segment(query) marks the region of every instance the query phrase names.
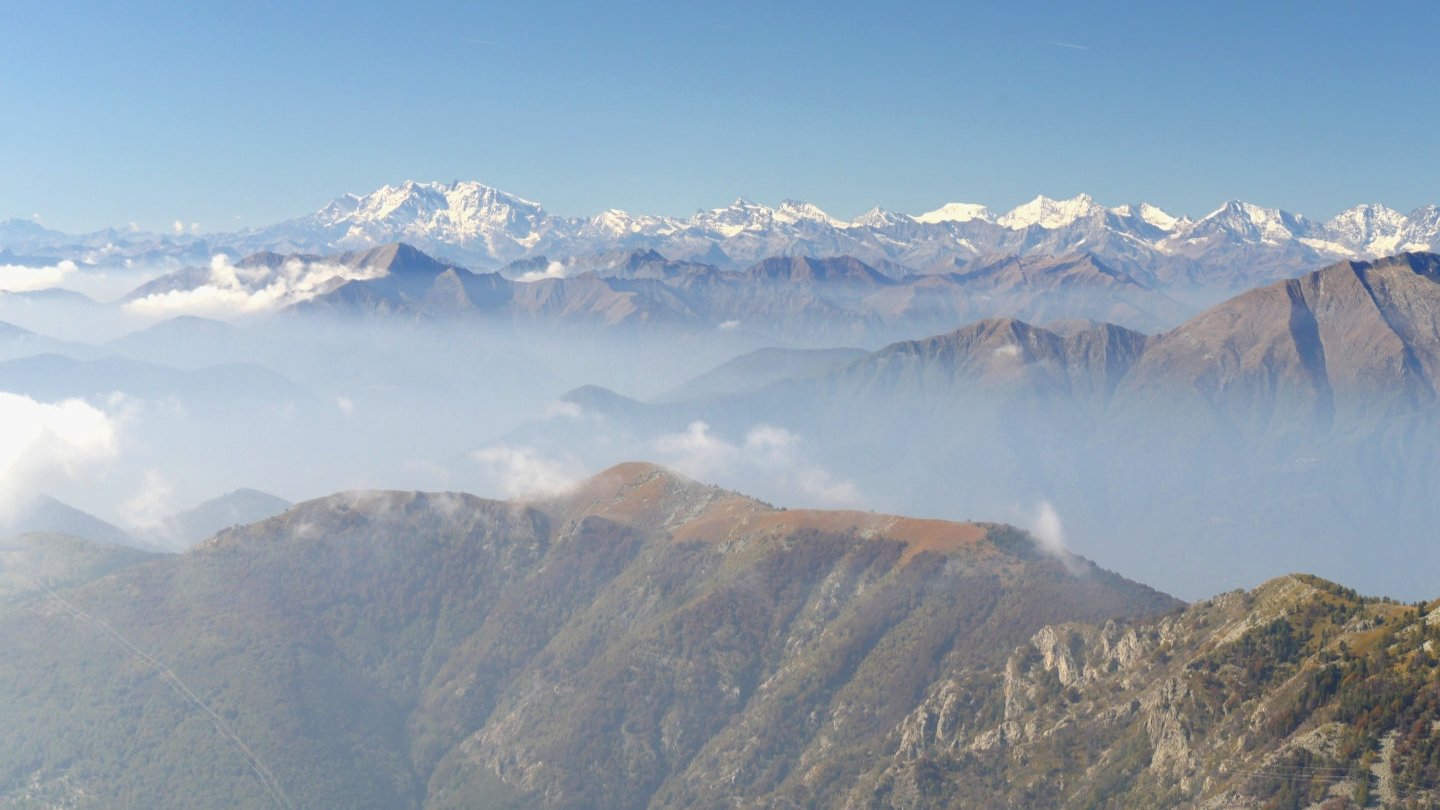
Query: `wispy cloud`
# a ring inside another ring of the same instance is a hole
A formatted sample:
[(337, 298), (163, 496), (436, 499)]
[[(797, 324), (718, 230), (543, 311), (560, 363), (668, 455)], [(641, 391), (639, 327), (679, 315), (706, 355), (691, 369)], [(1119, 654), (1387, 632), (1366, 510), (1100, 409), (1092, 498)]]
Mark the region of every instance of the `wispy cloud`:
[(804, 457), (801, 436), (774, 425), (758, 424), (751, 428), (740, 442), (734, 443), (717, 436), (706, 422), (697, 421), (690, 424), (685, 431), (659, 436), (652, 443), (652, 448), (666, 464), (691, 477), (708, 481), (745, 483), (822, 506), (854, 506), (860, 502), (859, 492), (852, 482), (838, 477)]
[(1028, 516), (1028, 530), (1038, 543), (1041, 550), (1059, 560), (1073, 576), (1083, 572), (1083, 567), (1068, 549), (1064, 527), (1057, 510), (1049, 501), (1040, 501)]
[(1063, 48), (1086, 51), (1090, 50), (1090, 46), (1055, 40), (1040, 40), (1041, 43)]
[(324, 262), (303, 262), (292, 258), (278, 268), (236, 266), (226, 255), (216, 255), (212, 259), (206, 282), (193, 288), (157, 293), (127, 303), (124, 308), (139, 315), (164, 316), (183, 313), (211, 315), (242, 314), (271, 311), (315, 296), (347, 280), (370, 279), (384, 274), (384, 270), (372, 268), (356, 268)]
[(484, 491), (499, 490), (506, 498), (535, 498), (564, 493), (575, 486), (583, 477), (583, 468), (572, 458), (554, 458), (545, 456), (534, 448), (501, 444), (475, 451), (471, 458), (479, 464), (487, 482)]
[(174, 512), (174, 489), (159, 469), (150, 469), (146, 473), (137, 492), (129, 499), (120, 505), (120, 513), (128, 526), (146, 532), (153, 532), (162, 528), (167, 517)]
[(558, 261), (551, 261), (544, 271), (531, 271), (518, 276), (516, 280), (523, 283), (527, 283), (550, 279), (562, 279), (568, 277), (568, 268), (562, 263)]

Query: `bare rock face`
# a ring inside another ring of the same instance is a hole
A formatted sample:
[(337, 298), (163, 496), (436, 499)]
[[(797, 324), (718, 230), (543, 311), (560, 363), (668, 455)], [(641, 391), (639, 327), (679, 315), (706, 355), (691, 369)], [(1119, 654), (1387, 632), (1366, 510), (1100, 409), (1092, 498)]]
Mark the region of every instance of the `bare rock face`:
[[(849, 795), (850, 807), (926, 806), (944, 784), (950, 801), (977, 806), (1092, 806), (1102, 798), (1112, 806), (1256, 807), (1277, 796), (1350, 797), (1361, 791), (1394, 796), (1394, 784), (1425, 770), (1419, 759), (1397, 761), (1394, 752), (1406, 749), (1390, 735), (1409, 735), (1415, 757), (1430, 757), (1440, 693), (1435, 692), (1436, 659), (1425, 645), (1439, 633), (1420, 610), (1383, 601), (1362, 599), (1353, 592), (1314, 578), (1293, 576), (1274, 580), (1249, 593), (1235, 592), (1149, 622), (1066, 623), (1044, 627), (1012, 655), (999, 678), (953, 672), (894, 730), (895, 752)], [(1396, 707), (1376, 727), (1348, 725), (1359, 705), (1379, 705), (1387, 694), (1415, 691), (1419, 703)], [(1380, 640), (1367, 659), (1354, 657), (1367, 638)], [(1433, 800), (1434, 794), (1409, 782), (1414, 799)], [(1380, 751), (1385, 761), (1377, 766), (1364, 751)]]

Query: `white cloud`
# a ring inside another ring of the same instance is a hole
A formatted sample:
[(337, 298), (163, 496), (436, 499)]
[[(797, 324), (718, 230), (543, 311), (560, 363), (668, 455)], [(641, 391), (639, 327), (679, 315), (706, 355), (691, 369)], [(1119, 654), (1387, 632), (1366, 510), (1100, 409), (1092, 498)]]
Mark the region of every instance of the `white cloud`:
[(1050, 502), (1042, 501), (1038, 505), (1031, 519), (1030, 532), (1040, 543), (1045, 550), (1051, 553), (1061, 553), (1066, 551), (1063, 526), (1058, 513)]
[(734, 485), (766, 489), (826, 506), (849, 506), (859, 503), (859, 492), (853, 483), (835, 476), (821, 466), (809, 462), (803, 457), (801, 436), (783, 428), (762, 424), (752, 427), (740, 443), (729, 442), (713, 434), (709, 425), (701, 420), (691, 423), (684, 432), (662, 435), (654, 440), (652, 448), (668, 465), (689, 476), (705, 481), (731, 481)]
[(731, 331), (737, 329), (741, 326), (741, 321), (732, 319), (730, 320), (726, 320), (718, 324), (718, 329), (722, 331)]
[(1013, 344), (1005, 344), (994, 349), (992, 353), (994, 357), (1011, 358), (1018, 357), (1021, 353), (1020, 346)]
[(336, 406), (344, 415), (349, 416), (353, 414), (354, 410), (354, 402), (349, 398), (342, 396), (337, 396), (335, 399)]
[(471, 457), (481, 466), (488, 488), (496, 489), (507, 498), (534, 498), (563, 493), (573, 488), (584, 476), (583, 468), (572, 458), (555, 459), (543, 456), (533, 448), (501, 444), (475, 451)]
[(546, 403), (542, 412), (542, 418), (547, 420), (556, 418), (577, 419), (585, 415), (583, 408), (574, 402), (558, 400)]
[(29, 499), (44, 492), (47, 487), (62, 481), (87, 479), (101, 472), (117, 455), (117, 423), (112, 417), (83, 401), (74, 399), (53, 403), (44, 403), (16, 394), (0, 392), (0, 491), (0, 516), (7, 516)]
[(568, 268), (562, 263), (558, 261), (553, 261), (549, 263), (544, 271), (531, 271), (523, 274), (515, 280), (522, 282), (532, 282), (550, 279), (566, 278), (568, 274)]
[(225, 254), (212, 257), (206, 282), (193, 288), (153, 294), (126, 304), (126, 309), (137, 314), (164, 317), (176, 314), (239, 315), (272, 311), (314, 297), (346, 281), (370, 279), (384, 275), (385, 270), (377, 268), (355, 268), (327, 262), (305, 262), (292, 258), (277, 268), (236, 266)]
[(685, 432), (661, 435), (653, 441), (654, 449), (666, 459), (669, 465), (692, 477), (704, 480), (730, 471), (740, 462), (741, 449), (711, 434), (709, 425), (701, 420), (690, 423)]
[(123, 519), (130, 527), (151, 533), (163, 527), (166, 518), (174, 512), (174, 489), (158, 469), (150, 469), (146, 473), (138, 492), (120, 506), (120, 512)]
[(1072, 574), (1079, 575), (1083, 570), (1078, 561), (1067, 548), (1063, 524), (1057, 511), (1049, 501), (1040, 501), (1028, 517), (1028, 530), (1038, 543), (1040, 550), (1060, 560)]
[(183, 222), (177, 219), (172, 224), (172, 232), (176, 235), (183, 235), (185, 232), (185, 226)]
[(51, 288), (59, 285), (78, 270), (76, 263), (70, 260), (64, 260), (55, 265), (39, 267), (32, 267), (20, 265), (0, 265), (0, 290), (15, 292), (30, 291)]

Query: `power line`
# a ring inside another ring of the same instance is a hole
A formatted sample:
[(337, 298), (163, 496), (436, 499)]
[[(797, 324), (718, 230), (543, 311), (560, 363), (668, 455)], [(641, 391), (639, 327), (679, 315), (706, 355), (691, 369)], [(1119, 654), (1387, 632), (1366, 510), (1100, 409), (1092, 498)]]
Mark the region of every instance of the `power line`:
[(106, 622), (84, 611), (62, 596), (46, 583), (36, 583), (51, 597), (76, 617), (88, 622), (99, 629), (131, 653), (148, 664), (183, 698), (206, 715), (221, 735), (243, 756), (274, 802), (285, 810), (294, 810), (294, 805), (273, 773), (221, 716), (202, 701), (172, 669), (140, 648)]

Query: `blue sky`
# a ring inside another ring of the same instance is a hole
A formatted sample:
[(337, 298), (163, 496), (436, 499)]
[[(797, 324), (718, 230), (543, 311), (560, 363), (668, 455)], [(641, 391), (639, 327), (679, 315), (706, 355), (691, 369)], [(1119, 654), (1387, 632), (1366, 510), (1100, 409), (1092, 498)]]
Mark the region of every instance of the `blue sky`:
[(312, 211), (335, 196), (404, 180), (476, 179), (535, 200), (559, 214), (591, 214), (605, 207), (683, 215), (742, 196), (771, 203), (793, 196), (847, 217), (875, 205), (916, 214), (954, 199), (1008, 208), (1040, 193), (1063, 198), (1083, 191), (1110, 205), (1147, 199), (1178, 213), (1201, 214), (1234, 197), (1323, 217), (1357, 202), (1379, 201), (1403, 210), (1440, 201), (1440, 74), (1435, 57), (1440, 2), (1191, 3), (737, 2), (95, 3), (55, 1), (0, 5), (0, 218), (40, 216), (45, 225), (71, 231), (127, 223), (162, 230), (177, 218), (215, 231), (262, 224)]

